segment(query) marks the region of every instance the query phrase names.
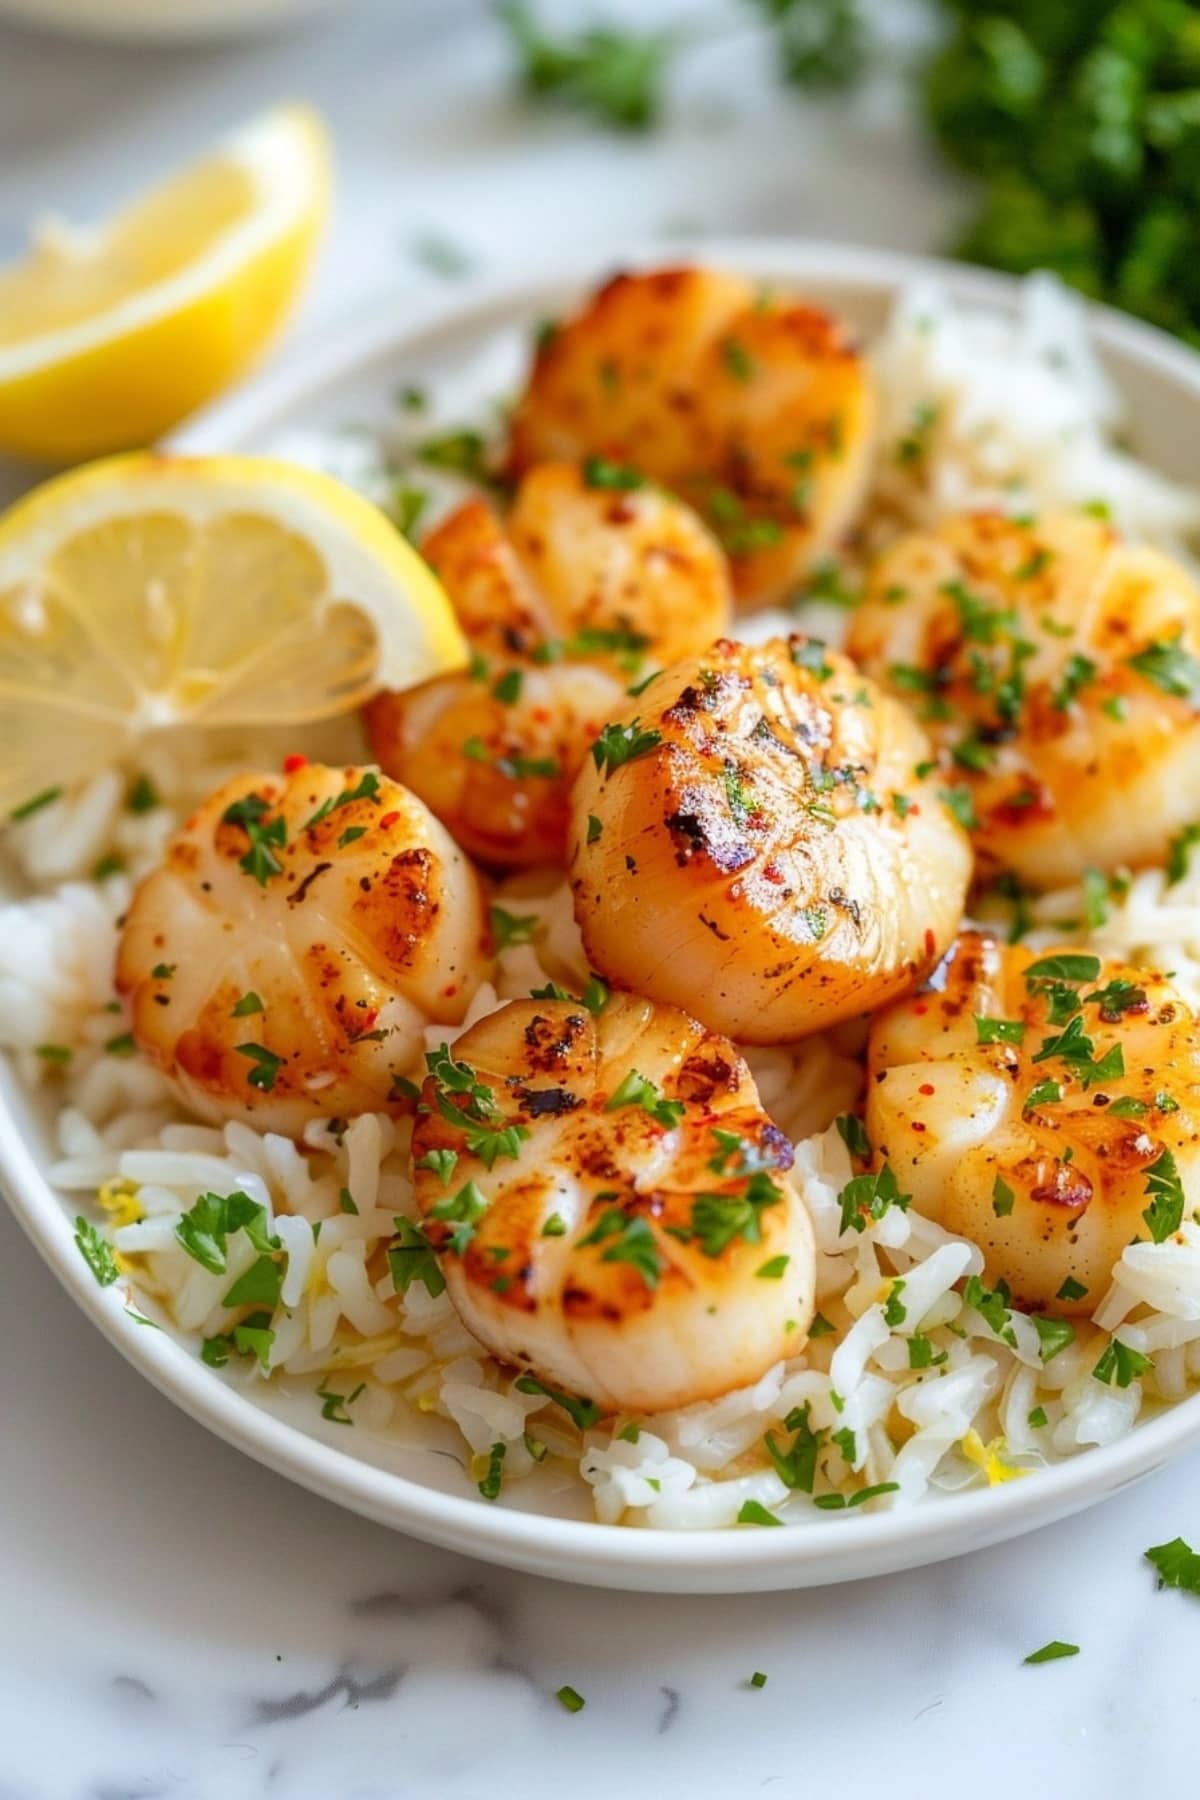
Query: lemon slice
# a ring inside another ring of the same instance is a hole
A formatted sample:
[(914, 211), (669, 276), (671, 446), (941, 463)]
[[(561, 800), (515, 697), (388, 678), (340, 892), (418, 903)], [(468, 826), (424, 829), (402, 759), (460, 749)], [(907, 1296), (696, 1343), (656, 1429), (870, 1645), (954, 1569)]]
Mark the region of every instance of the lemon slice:
[(68, 461), (147, 444), (242, 373), (278, 326), (297, 294), (326, 213), (330, 180), (326, 135), (315, 113), (293, 106), (268, 113), (218, 145), (208, 157), (164, 182), (101, 226), (84, 230), (49, 221), (40, 228), (26, 260), (0, 269), (0, 450), (44, 460)]
[(234, 456), (187, 458), (141, 453), (110, 459), (47, 482), (0, 519), (0, 809), (8, 811), (36, 794), (115, 763), (138, 736), (160, 727), (302, 723), (348, 711), (383, 685), (401, 689), (465, 665), (468, 654), (446, 595), (428, 567), (374, 505), (330, 477), (270, 459)]

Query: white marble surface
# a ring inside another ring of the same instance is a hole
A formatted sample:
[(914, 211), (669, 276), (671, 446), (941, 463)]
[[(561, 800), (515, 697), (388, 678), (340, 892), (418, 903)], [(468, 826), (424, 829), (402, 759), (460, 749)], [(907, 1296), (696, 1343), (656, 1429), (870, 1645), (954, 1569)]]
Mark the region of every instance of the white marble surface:
[[(1193, 1796), (1200, 1602), (1156, 1591), (1142, 1550), (1177, 1533), (1200, 1538), (1195, 1457), (1085, 1517), (965, 1562), (811, 1595), (687, 1601), (600, 1594), (508, 1575), (391, 1535), (301, 1493), (209, 1438), (145, 1386), (74, 1312), (8, 1216), (0, 1211), (0, 1800), (258, 1800), (536, 1800), (549, 1795), (848, 1795), (957, 1793), (992, 1800), (1029, 1786), (1053, 1796)], [(492, 268), (555, 245), (594, 244), (600, 264), (625, 237), (668, 226), (829, 235), (924, 249), (943, 234), (955, 201), (902, 121), (886, 78), (854, 104), (801, 108), (771, 94), (751, 38), (700, 55), (661, 139), (617, 143), (569, 120), (531, 119), (506, 97), (502, 48), (472, 0), (363, 0), (334, 25), (240, 49), (133, 53), (60, 43), (0, 27), (0, 255), (38, 207), (88, 212), (155, 165), (279, 95), (306, 94), (328, 111), (338, 141), (343, 199), (330, 253), (284, 356), (300, 354), (364, 296), (394, 289), (397, 307), (429, 274), (413, 264), (412, 242), (434, 229)], [(1054, 1636), (1082, 1645), (1076, 1660), (1026, 1669), (1021, 1657)], [(568, 1717), (552, 1696), (567, 1681), (587, 1697), (585, 1712)]]

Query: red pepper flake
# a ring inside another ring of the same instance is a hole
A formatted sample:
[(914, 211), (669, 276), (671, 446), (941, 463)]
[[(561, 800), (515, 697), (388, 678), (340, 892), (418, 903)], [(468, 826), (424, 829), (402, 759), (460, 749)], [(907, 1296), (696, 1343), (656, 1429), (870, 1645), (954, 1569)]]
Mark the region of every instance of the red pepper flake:
[(537, 723), (548, 723), (551, 719), (551, 713), (547, 708), (541, 707), (531, 709), (531, 716)]
[(927, 1003), (919, 1002), (914, 1005), (913, 1010), (914, 1014), (918, 1016), (924, 1016), (929, 1010)]
[(443, 988), (443, 997), (450, 998), (454, 997), (458, 990), (458, 984), (453, 983)]
[(936, 949), (936, 939), (934, 934), (931, 929), (927, 928), (925, 932), (924, 939), (925, 952), (927, 956), (934, 956)]
[(935, 1092), (935, 1086), (930, 1083), (922, 1083), (917, 1091), (922, 1095), (927, 1096), (933, 1096)]
[(927, 1130), (927, 1126), (923, 1122), (917, 1121), (911, 1121), (911, 1129), (916, 1133), (923, 1133)]
[(391, 811), (382, 815), (379, 823), (382, 828), (390, 828), (398, 822), (401, 816), (400, 811)]
[(781, 885), (785, 879), (783, 872), (772, 862), (763, 868), (762, 873), (765, 880), (775, 885)]
[(303, 753), (289, 753), (283, 760), (283, 771), (288, 774), (294, 773), (308, 765), (308, 759)]

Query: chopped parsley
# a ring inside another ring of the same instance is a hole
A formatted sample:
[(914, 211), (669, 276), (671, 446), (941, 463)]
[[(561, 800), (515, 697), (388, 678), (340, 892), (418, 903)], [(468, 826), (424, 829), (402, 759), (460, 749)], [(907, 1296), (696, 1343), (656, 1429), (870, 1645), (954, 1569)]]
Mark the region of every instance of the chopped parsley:
[(516, 668), (507, 670), (495, 680), (492, 689), (493, 696), (504, 705), (514, 705), (519, 699), (522, 691), (524, 679), (523, 671)]
[(387, 1250), (388, 1265), (395, 1291), (403, 1295), (414, 1282), (420, 1282), (434, 1299), (444, 1292), (446, 1285), (433, 1246), (420, 1227), (408, 1219), (398, 1216), (394, 1220), (396, 1238)]
[(722, 340), (721, 349), (722, 360), (727, 371), (738, 381), (745, 382), (752, 380), (756, 372), (756, 364), (752, 356), (741, 341), (731, 336)]
[(141, 815), (153, 810), (161, 804), (161, 798), (155, 784), (146, 773), (138, 773), (133, 782), (126, 797), (126, 809), (134, 815)]
[(1088, 1291), (1086, 1286), (1078, 1282), (1075, 1278), (1068, 1276), (1057, 1291), (1055, 1298), (1069, 1302), (1084, 1298)]
[(645, 485), (645, 477), (635, 468), (598, 455), (585, 457), (582, 467), (583, 480), (586, 486), (593, 489), (603, 489), (623, 492), (636, 490)]
[(239, 866), (261, 886), (265, 886), (272, 877), (281, 873), (283, 865), (273, 852), (286, 843), (286, 823), (282, 815), (264, 824), (272, 805), (267, 798), (257, 793), (251, 793), (227, 807), (222, 816), (223, 823), (242, 827), (249, 839), (249, 849), (239, 860)]
[(895, 447), (896, 461), (903, 466), (911, 466), (922, 461), (928, 453), (930, 436), (938, 418), (939, 408), (936, 403), (923, 402), (915, 406), (908, 429), (897, 441)]
[(1200, 1556), (1179, 1536), (1173, 1540), (1145, 1551), (1144, 1556), (1156, 1570), (1158, 1589), (1171, 1588), (1200, 1596)]
[(443, 1186), (449, 1183), (458, 1161), (458, 1153), (452, 1149), (444, 1148), (428, 1151), (415, 1161), (414, 1168), (418, 1170), (426, 1170), (436, 1175)]
[(982, 1045), (1000, 1042), (1018, 1045), (1022, 1043), (1025, 1033), (1026, 1027), (1023, 1021), (987, 1017), (976, 1015), (974, 1019), (977, 1043)]
[(1015, 1195), (1013, 1190), (998, 1173), (994, 1180), (992, 1196), (992, 1209), (995, 1217), (1006, 1217), (1012, 1214), (1015, 1202)]
[(225, 1196), (210, 1193), (202, 1194), (176, 1224), (175, 1235), (184, 1251), (212, 1274), (226, 1273), (227, 1239), (243, 1230), (252, 1247), (262, 1256), (280, 1248), (280, 1240), (268, 1231), (265, 1208), (240, 1190)]
[(1109, 897), (1110, 891), (1108, 879), (1102, 871), (1094, 868), (1083, 870), (1082, 881), (1084, 897), (1084, 912), (1085, 924), (1092, 930), (1106, 923), (1109, 913)]
[(480, 736), (472, 736), (463, 742), (462, 752), (470, 760), (491, 764), (501, 775), (510, 780), (541, 779), (557, 779), (562, 773), (560, 763), (553, 757), (530, 757), (518, 752), (500, 752), (494, 755)]
[(788, 1254), (780, 1254), (764, 1262), (755, 1272), (756, 1277), (760, 1279), (781, 1279), (791, 1259)]
[(429, 1217), (440, 1222), (454, 1225), (455, 1229), (449, 1234), (444, 1248), (460, 1255), (464, 1252), (474, 1235), (476, 1222), (488, 1211), (488, 1201), (473, 1180), (468, 1180), (454, 1195), (445, 1197), (437, 1202), (429, 1210)]
[(1128, 1388), (1133, 1380), (1148, 1371), (1152, 1366), (1152, 1359), (1135, 1350), (1114, 1336), (1092, 1370), (1093, 1378), (1105, 1385), (1115, 1385), (1122, 1389)]
[(893, 1281), (883, 1310), (884, 1322), (893, 1329), (907, 1320), (907, 1310), (900, 1299), (907, 1282), (899, 1278)]
[(510, 912), (498, 905), (493, 905), (490, 910), (490, 916), (493, 941), (497, 951), (502, 951), (511, 946), (531, 943), (538, 925), (538, 918), (534, 915), (520, 915)]
[(236, 1053), (252, 1061), (256, 1065), (247, 1076), (248, 1084), (265, 1093), (273, 1092), (280, 1069), (284, 1067), (286, 1059), (277, 1055), (261, 1044), (254, 1042), (248, 1042), (234, 1046)]
[(102, 1287), (109, 1286), (118, 1279), (119, 1271), (112, 1248), (95, 1227), (81, 1215), (76, 1217), (74, 1239), (76, 1247), (91, 1271), (98, 1285)]
[(478, 1490), (485, 1499), (493, 1502), (500, 1494), (503, 1476), (503, 1465), (507, 1450), (505, 1442), (497, 1441), (490, 1447), (486, 1472), (477, 1483)]
[(711, 1258), (719, 1257), (737, 1237), (753, 1245), (762, 1240), (761, 1215), (766, 1208), (778, 1204), (783, 1198), (782, 1193), (766, 1173), (760, 1171), (750, 1177), (742, 1195), (698, 1194), (692, 1200), (690, 1227), (667, 1227), (671, 1234), (686, 1242), (697, 1241), (703, 1254)]
[(755, 1671), (749, 1679), (749, 1686), (753, 1689), (762, 1689), (767, 1683), (768, 1678), (766, 1674), (761, 1671)]
[(659, 1123), (668, 1128), (678, 1125), (684, 1114), (685, 1102), (665, 1099), (652, 1081), (642, 1075), (635, 1069), (631, 1069), (608, 1100), (605, 1107), (605, 1111), (615, 1111), (631, 1106), (640, 1107)]
[(1052, 1059), (1064, 1061), (1087, 1088), (1096, 1081), (1117, 1079), (1125, 1073), (1124, 1054), (1120, 1044), (1114, 1045), (1097, 1059), (1093, 1040), (1085, 1033), (1082, 1015), (1076, 1012), (1061, 1033), (1047, 1037), (1031, 1059), (1036, 1064)]
[(784, 1522), (759, 1502), (753, 1499), (747, 1499), (742, 1505), (737, 1515), (737, 1523), (761, 1526), (781, 1526)]
[(729, 809), (735, 824), (742, 828), (751, 816), (761, 812), (761, 804), (748, 789), (746, 778), (731, 760), (726, 760), (722, 773), (723, 784)]
[(605, 726), (592, 745), (591, 752), (596, 769), (607, 776), (618, 768), (651, 752), (662, 742), (661, 733), (655, 729), (642, 729), (639, 717), (635, 717), (628, 725), (612, 724)]
[(793, 664), (812, 673), (822, 682), (827, 681), (833, 674), (832, 666), (825, 657), (826, 646), (823, 640), (815, 637), (800, 639), (793, 637), (789, 642), (789, 655)]
[(366, 770), (353, 788), (343, 790), (335, 797), (328, 797), (304, 823), (300, 829), (308, 831), (323, 821), (333, 813), (359, 800), (370, 800), (378, 804), (379, 778), (373, 771)]
[(585, 1699), (572, 1686), (564, 1685), (556, 1691), (556, 1698), (565, 1711), (574, 1714), (580, 1712), (586, 1705)]
[(589, 1399), (577, 1397), (541, 1382), (532, 1375), (521, 1375), (514, 1383), (516, 1390), (529, 1395), (540, 1395), (560, 1407), (570, 1418), (578, 1430), (585, 1431), (595, 1426), (601, 1417), (601, 1408)]
[(365, 1383), (361, 1383), (347, 1396), (319, 1385), (315, 1393), (322, 1401), (321, 1417), (326, 1420), (351, 1427), (354, 1422), (345, 1409), (354, 1403), (364, 1390)]
[(604, 1245), (600, 1260), (607, 1263), (626, 1263), (633, 1267), (650, 1290), (656, 1287), (663, 1268), (663, 1259), (653, 1231), (646, 1218), (640, 1215), (629, 1215), (619, 1207), (607, 1207), (591, 1230), (577, 1241), (580, 1246)]
[(871, 1145), (863, 1121), (855, 1114), (842, 1114), (837, 1117), (835, 1122), (838, 1133), (850, 1154), (863, 1159), (869, 1158), (872, 1153)]
[(203, 1341), (200, 1354), (203, 1362), (210, 1367), (221, 1368), (227, 1364), (231, 1353), (255, 1356), (263, 1372), (268, 1371), (270, 1351), (275, 1339), (275, 1333), (270, 1327), (271, 1315), (264, 1310), (249, 1315), (230, 1332), (216, 1335)]
[(269, 1254), (260, 1254), (223, 1296), (222, 1305), (229, 1307), (249, 1304), (265, 1306), (272, 1311), (278, 1304), (285, 1271), (285, 1265)]
[(392, 485), (385, 504), (386, 512), (403, 536), (412, 539), (428, 506), (430, 497), (427, 491), (404, 481), (396, 481)]
[(1172, 886), (1184, 879), (1189, 869), (1192, 851), (1200, 839), (1200, 823), (1190, 823), (1172, 838), (1168, 847), (1167, 872), (1167, 885)]
[(1075, 1328), (1069, 1321), (1031, 1313), (1032, 1321), (1038, 1334), (1040, 1355), (1044, 1365), (1075, 1341)]
[(847, 1499), (841, 1493), (832, 1493), (819, 1496), (814, 1500), (814, 1505), (823, 1510), (834, 1510), (853, 1509), (885, 1494), (899, 1491), (899, 1484), (895, 1482), (884, 1482), (861, 1489)]
[(594, 814), (589, 813), (587, 818), (586, 835), (586, 843), (590, 845), (596, 842), (602, 836), (603, 826), (601, 820)]
[(1036, 1665), (1073, 1656), (1079, 1654), (1079, 1646), (1056, 1640), (1052, 1640), (1039, 1649), (1026, 1656), (1022, 1661), (1027, 1665)]
[(879, 1221), (892, 1205), (906, 1211), (912, 1197), (901, 1192), (890, 1165), (885, 1162), (879, 1171), (853, 1177), (841, 1190), (838, 1197), (841, 1212), (839, 1229), (844, 1234), (849, 1228), (862, 1233), (868, 1221)]
[(979, 821), (970, 790), (963, 785), (939, 790), (939, 795), (944, 804), (961, 826), (968, 831), (978, 829)]
[(1078, 653), (1073, 653), (1066, 662), (1061, 680), (1052, 697), (1052, 703), (1056, 710), (1066, 712), (1084, 688), (1094, 681), (1098, 672), (1097, 666), (1090, 658)]
[(1025, 971), (1026, 985), (1036, 992), (1047, 982), (1063, 982), (1076, 985), (1097, 980), (1102, 964), (1097, 956), (1086, 953), (1063, 952), (1049, 955), (1032, 962)]
[(1151, 643), (1127, 660), (1127, 666), (1167, 694), (1185, 699), (1194, 707), (1200, 706), (1200, 660), (1183, 646), (1181, 626), (1168, 639)]
[(1013, 1347), (1017, 1344), (1012, 1326), (1011, 1293), (1007, 1283), (1002, 1278), (998, 1280), (995, 1289), (986, 1288), (980, 1278), (973, 1275), (965, 1283), (963, 1293), (964, 1302), (979, 1314), (995, 1335)]
[(416, 455), (424, 464), (486, 484), (490, 474), (487, 462), (487, 444), (482, 434), (472, 429), (458, 429), (427, 439), (417, 447)]
[(52, 786), (43, 790), (11, 810), (8, 816), (12, 822), (22, 822), (59, 799), (65, 790), (60, 786)]
[(1185, 1201), (1184, 1191), (1174, 1155), (1165, 1147), (1158, 1157), (1145, 1171), (1145, 1190), (1149, 1204), (1142, 1214), (1154, 1243), (1161, 1243), (1178, 1231), (1182, 1223)]
[(543, 1224), (540, 1235), (544, 1237), (561, 1237), (566, 1235), (568, 1227), (565, 1221), (559, 1213), (555, 1212), (549, 1215)]
[(260, 997), (256, 992), (248, 991), (239, 998), (231, 1010), (231, 1016), (236, 1018), (258, 1014), (264, 1012), (264, 1006)]

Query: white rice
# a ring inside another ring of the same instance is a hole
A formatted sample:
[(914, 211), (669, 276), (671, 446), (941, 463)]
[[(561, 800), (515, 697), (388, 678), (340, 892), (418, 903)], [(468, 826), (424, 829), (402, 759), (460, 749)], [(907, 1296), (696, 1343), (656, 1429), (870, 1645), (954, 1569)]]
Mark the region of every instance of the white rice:
[[(1047, 1364), (1033, 1322), (1016, 1313), (1001, 1337), (963, 1297), (963, 1282), (984, 1268), (981, 1250), (914, 1213), (893, 1209), (860, 1233), (841, 1233), (838, 1194), (852, 1167), (831, 1119), (855, 1103), (861, 1079), (853, 1029), (788, 1047), (747, 1051), (765, 1106), (796, 1144), (795, 1175), (815, 1223), (822, 1334), (748, 1388), (644, 1422), (614, 1419), (582, 1431), (542, 1394), (523, 1394), (464, 1328), (445, 1293), (395, 1292), (384, 1249), (415, 1208), (406, 1166), (410, 1124), (378, 1115), (308, 1126), (302, 1145), (234, 1122), (220, 1130), (184, 1117), (166, 1083), (130, 1051), (110, 993), (115, 926), (135, 879), (191, 804), (239, 767), (272, 765), (293, 744), (264, 732), (237, 740), (165, 741), (141, 751), (154, 802), (135, 813), (126, 805), (131, 769), (109, 770), (5, 833), (8, 860), (24, 894), (0, 909), (0, 1037), (29, 1083), (52, 1084), (60, 1101), (53, 1183), (105, 1223), (132, 1303), (249, 1386), (283, 1376), (312, 1386), (314, 1413), (374, 1433), (409, 1432), (415, 1418), (435, 1413), (457, 1428), (472, 1478), (499, 1467), (508, 1489), (549, 1456), (583, 1483), (598, 1519), (662, 1530), (734, 1525), (749, 1505), (796, 1524), (854, 1505), (908, 1506), (929, 1493), (1008, 1479), (1128, 1432), (1144, 1407), (1178, 1399), (1200, 1378), (1200, 1227), (1189, 1222), (1167, 1243), (1128, 1246), (1091, 1321)], [(883, 445), (867, 539), (968, 506), (1003, 505), (1018, 511), (1104, 500), (1127, 532), (1183, 554), (1200, 521), (1200, 500), (1115, 447), (1119, 404), (1089, 351), (1079, 306), (1051, 281), (1032, 279), (1016, 319), (956, 306), (933, 288), (903, 297), (875, 352), (882, 393)], [(1076, 888), (1034, 902), (1035, 930), (1172, 971), (1187, 1000), (1200, 1006), (1200, 854), (1196, 870), (1171, 887), (1161, 869), (1119, 883), (1103, 918), (1085, 927), (1086, 897)], [(580, 985), (587, 977), (566, 883), (522, 876), (499, 891), (503, 905), (537, 919), (534, 941), (504, 950), (496, 979), (474, 993), (466, 1023), (550, 980)], [(236, 1339), (260, 1309), (223, 1299), (259, 1256), (244, 1229), (229, 1235), (222, 1271), (208, 1269), (180, 1241), (179, 1224), (201, 1196), (241, 1193), (264, 1210), (264, 1229), (280, 1239), (282, 1282), (264, 1331)], [(1092, 1373), (1112, 1334), (1151, 1361), (1125, 1388), (1098, 1382)], [(383, 464), (366, 440), (325, 457), (379, 498)], [(359, 752), (352, 723), (305, 731), (305, 751), (339, 760)], [(812, 1433), (812, 1494), (784, 1482), (766, 1443), (786, 1466)], [(920, 455), (896, 457), (895, 446), (917, 431)], [(835, 636), (840, 616), (826, 608), (822, 628)]]

